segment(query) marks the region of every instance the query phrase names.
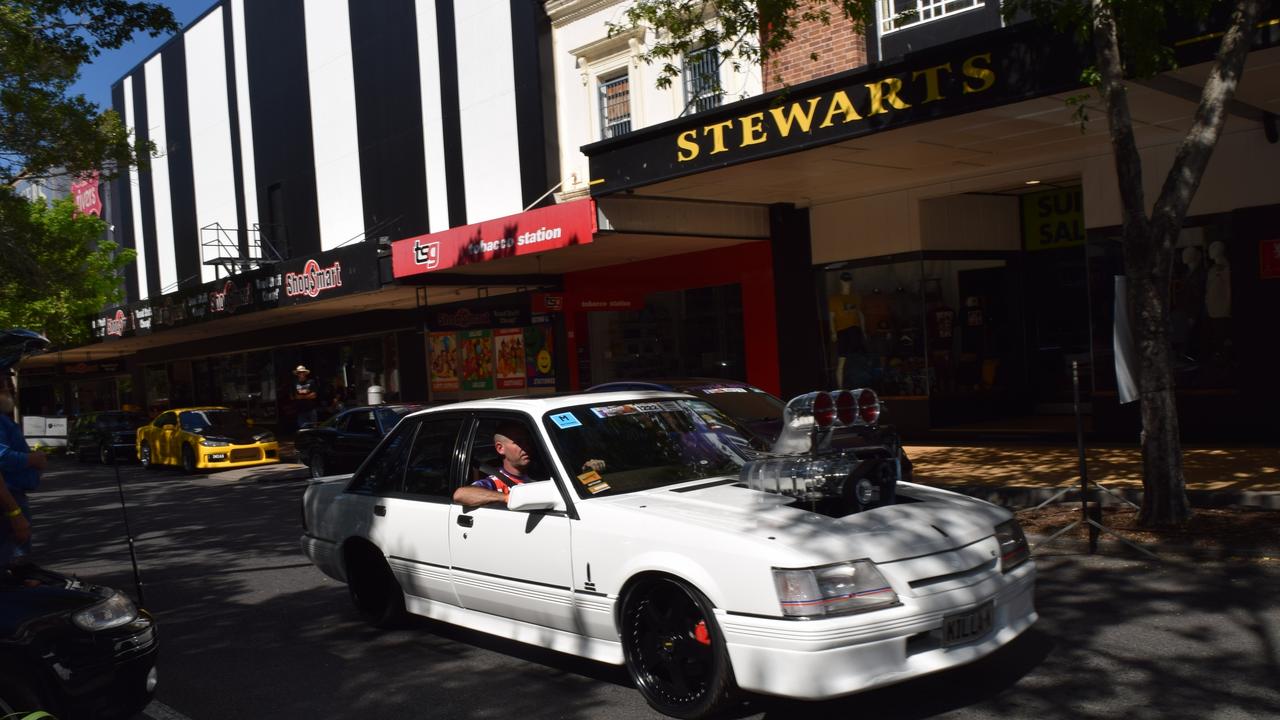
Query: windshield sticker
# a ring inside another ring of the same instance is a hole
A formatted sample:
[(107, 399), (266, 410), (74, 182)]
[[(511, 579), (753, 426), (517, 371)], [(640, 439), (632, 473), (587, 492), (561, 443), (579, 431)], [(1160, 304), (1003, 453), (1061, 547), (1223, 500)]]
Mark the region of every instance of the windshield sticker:
[(551, 416), (552, 421), (561, 429), (566, 429), (574, 427), (579, 427), (583, 424), (570, 412), (556, 414)]
[(662, 411), (671, 412), (682, 412), (683, 409), (678, 401), (664, 401), (658, 404), (662, 407)]
[(749, 391), (745, 388), (741, 387), (706, 387), (704, 388), (700, 388), (700, 391), (708, 394), (725, 393), (745, 393)]
[(634, 405), (638, 411), (647, 413), (664, 412), (666, 410), (661, 403), (638, 403)]
[(588, 484), (586, 488), (591, 494), (596, 494), (610, 489), (609, 485), (601, 480)]
[(604, 418), (622, 415), (633, 414), (639, 412), (635, 405), (627, 404), (626, 405), (604, 406), (592, 408), (590, 409), (597, 417)]
[(594, 470), (589, 471), (577, 476), (577, 479), (584, 485), (589, 485), (602, 479), (598, 472)]

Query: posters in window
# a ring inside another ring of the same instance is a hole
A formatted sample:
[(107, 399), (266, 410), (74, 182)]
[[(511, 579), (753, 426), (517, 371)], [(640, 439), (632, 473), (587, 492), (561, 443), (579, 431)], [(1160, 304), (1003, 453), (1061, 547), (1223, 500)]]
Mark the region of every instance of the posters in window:
[(554, 358), (553, 336), (549, 325), (536, 325), (524, 328), (524, 340), (526, 372), (529, 387), (536, 388), (555, 387), (556, 383), (553, 358)]
[(496, 386), (500, 389), (523, 389), (526, 385), (526, 361), (524, 339), (524, 331), (520, 328), (501, 328), (493, 331), (494, 354), (496, 369)]
[(460, 385), (458, 374), (458, 347), (457, 334), (452, 332), (430, 333), (430, 358), (431, 390), (436, 391), (454, 391), (459, 389)]
[(473, 330), (459, 333), (461, 368), (461, 389), (466, 390), (492, 390), (494, 386), (494, 363), (492, 330)]

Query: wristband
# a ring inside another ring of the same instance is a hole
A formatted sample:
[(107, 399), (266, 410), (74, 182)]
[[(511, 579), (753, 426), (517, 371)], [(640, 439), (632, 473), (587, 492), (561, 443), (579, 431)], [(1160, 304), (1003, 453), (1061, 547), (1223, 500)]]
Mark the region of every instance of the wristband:
[(11, 518), (15, 518), (21, 515), (23, 511), (21, 507), (16, 507), (6, 513), (6, 517)]

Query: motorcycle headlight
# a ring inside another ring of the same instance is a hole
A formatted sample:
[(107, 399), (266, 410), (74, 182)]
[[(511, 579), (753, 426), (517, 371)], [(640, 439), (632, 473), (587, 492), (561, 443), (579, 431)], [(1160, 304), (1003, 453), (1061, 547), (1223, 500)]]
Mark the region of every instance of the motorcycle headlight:
[(783, 614), (788, 617), (808, 618), (867, 611), (897, 605), (897, 595), (871, 560), (858, 560), (813, 568), (799, 569), (773, 568), (774, 581)]
[(222, 447), (229, 446), (230, 442), (219, 440), (212, 440), (206, 439), (200, 441), (200, 445), (204, 447)]
[(996, 526), (995, 533), (1000, 549), (1002, 571), (1007, 572), (1015, 568), (1030, 557), (1030, 549), (1024, 532), (1015, 518)]
[(83, 630), (90, 632), (97, 632), (121, 626), (134, 621), (138, 615), (136, 607), (130, 599), (122, 593), (115, 591), (105, 599), (83, 610), (79, 611), (72, 616), (73, 623)]

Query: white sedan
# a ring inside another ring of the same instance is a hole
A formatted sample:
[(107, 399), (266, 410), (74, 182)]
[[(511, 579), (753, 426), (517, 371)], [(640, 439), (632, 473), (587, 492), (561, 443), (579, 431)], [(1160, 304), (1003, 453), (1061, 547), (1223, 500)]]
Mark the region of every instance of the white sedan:
[[(388, 625), (410, 613), (625, 667), (652, 707), (675, 717), (704, 717), (722, 708), (737, 688), (793, 698), (823, 699), (861, 691), (969, 663), (1008, 643), (1038, 619), (1033, 606), (1034, 569), (1023, 533), (1007, 509), (950, 492), (898, 481), (896, 434), (876, 426), (879, 406), (873, 395), (855, 393), (852, 414), (844, 392), (837, 417), (825, 392), (799, 398), (787, 406), (792, 436), (812, 438), (807, 451), (776, 455), (703, 400), (673, 393), (635, 392), (473, 401), (434, 408), (405, 417), (354, 474), (313, 480), (305, 491), (303, 551), (322, 572), (347, 584), (356, 609), (373, 624)], [(454, 501), (454, 491), (497, 474), (510, 494), (474, 508)], [(822, 431), (844, 422), (861, 438), (834, 451)], [(519, 453), (500, 442), (518, 435)]]

